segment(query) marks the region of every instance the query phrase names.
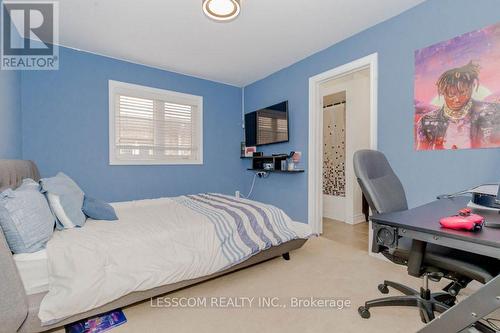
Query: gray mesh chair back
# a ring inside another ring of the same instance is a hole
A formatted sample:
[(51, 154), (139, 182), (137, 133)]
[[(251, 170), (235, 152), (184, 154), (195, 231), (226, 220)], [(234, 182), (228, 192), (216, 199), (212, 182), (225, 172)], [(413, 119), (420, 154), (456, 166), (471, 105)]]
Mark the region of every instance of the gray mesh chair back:
[(406, 210), (408, 209), (407, 201), (404, 189), (398, 177), (394, 172), (384, 154), (380, 152), (371, 150), (359, 150), (354, 155), (354, 171), (360, 186), (373, 212), (378, 213), (385, 213)]

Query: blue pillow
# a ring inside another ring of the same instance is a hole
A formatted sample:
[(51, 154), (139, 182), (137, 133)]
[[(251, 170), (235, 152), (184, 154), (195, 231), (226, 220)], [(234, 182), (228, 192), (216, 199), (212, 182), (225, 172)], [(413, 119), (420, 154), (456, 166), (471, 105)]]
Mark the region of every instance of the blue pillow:
[(82, 211), (84, 197), (84, 193), (72, 179), (63, 173), (58, 173), (55, 177), (49, 178), (45, 178), (40, 181), (43, 191), (46, 195), (50, 206), (57, 219), (57, 228), (62, 229), (80, 227), (84, 225), (86, 218)]
[(95, 220), (107, 220), (111, 221), (118, 220), (114, 208), (109, 204), (93, 198), (85, 196), (83, 205), (82, 209), (85, 215)]
[(52, 236), (54, 229), (55, 219), (44, 196), (40, 191), (40, 185), (31, 179), (25, 179), (20, 187), (16, 190), (8, 189), (0, 194), (0, 226), (3, 231), (11, 251), (15, 253), (30, 253), (38, 251), (44, 248), (47, 242)]

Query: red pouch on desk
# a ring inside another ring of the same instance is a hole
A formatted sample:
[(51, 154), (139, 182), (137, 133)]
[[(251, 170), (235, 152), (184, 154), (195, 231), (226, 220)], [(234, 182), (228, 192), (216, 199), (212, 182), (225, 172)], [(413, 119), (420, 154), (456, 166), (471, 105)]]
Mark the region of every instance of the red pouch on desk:
[(464, 209), (459, 212), (459, 215), (452, 216), (443, 218), (439, 221), (442, 227), (452, 229), (459, 230), (463, 230), (474, 231), (481, 230), (484, 223), (484, 217), (476, 214), (471, 214), (470, 209)]

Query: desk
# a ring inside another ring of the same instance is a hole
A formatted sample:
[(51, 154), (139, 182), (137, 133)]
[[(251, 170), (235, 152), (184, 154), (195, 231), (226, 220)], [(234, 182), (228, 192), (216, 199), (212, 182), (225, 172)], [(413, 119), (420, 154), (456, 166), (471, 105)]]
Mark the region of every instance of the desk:
[[(374, 227), (378, 225), (386, 225), (396, 228), (399, 236), (406, 237), (413, 240), (412, 253), (408, 261), (408, 270), (410, 275), (419, 276), (419, 269), (422, 258), (422, 253), (414, 252), (413, 249), (419, 249), (423, 252), (427, 243), (432, 243), (500, 259), (500, 228), (491, 228), (485, 227), (482, 231), (474, 233), (441, 228), (438, 222), (440, 218), (453, 215), (466, 206), (471, 198), (465, 197), (438, 200), (416, 208), (405, 211), (373, 215), (371, 219)], [(453, 307), (427, 325), (419, 332), (423, 333), (438, 332), (460, 332), (481, 318), (500, 308), (500, 275), (492, 280), (466, 299)], [(485, 216), (486, 221), (500, 222), (500, 213), (481, 211), (481, 215)]]

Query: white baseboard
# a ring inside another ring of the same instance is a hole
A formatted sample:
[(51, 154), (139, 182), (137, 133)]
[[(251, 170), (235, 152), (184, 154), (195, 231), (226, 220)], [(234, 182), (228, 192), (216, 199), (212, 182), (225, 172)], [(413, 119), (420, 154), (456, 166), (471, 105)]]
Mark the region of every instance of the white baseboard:
[(366, 222), (364, 214), (360, 213), (362, 214), (357, 214), (351, 217), (347, 217), (344, 222), (349, 224), (354, 225), (361, 223)]
[(362, 213), (360, 213), (356, 215), (353, 218), (353, 223), (351, 224), (357, 224), (366, 222), (365, 217), (366, 216)]

